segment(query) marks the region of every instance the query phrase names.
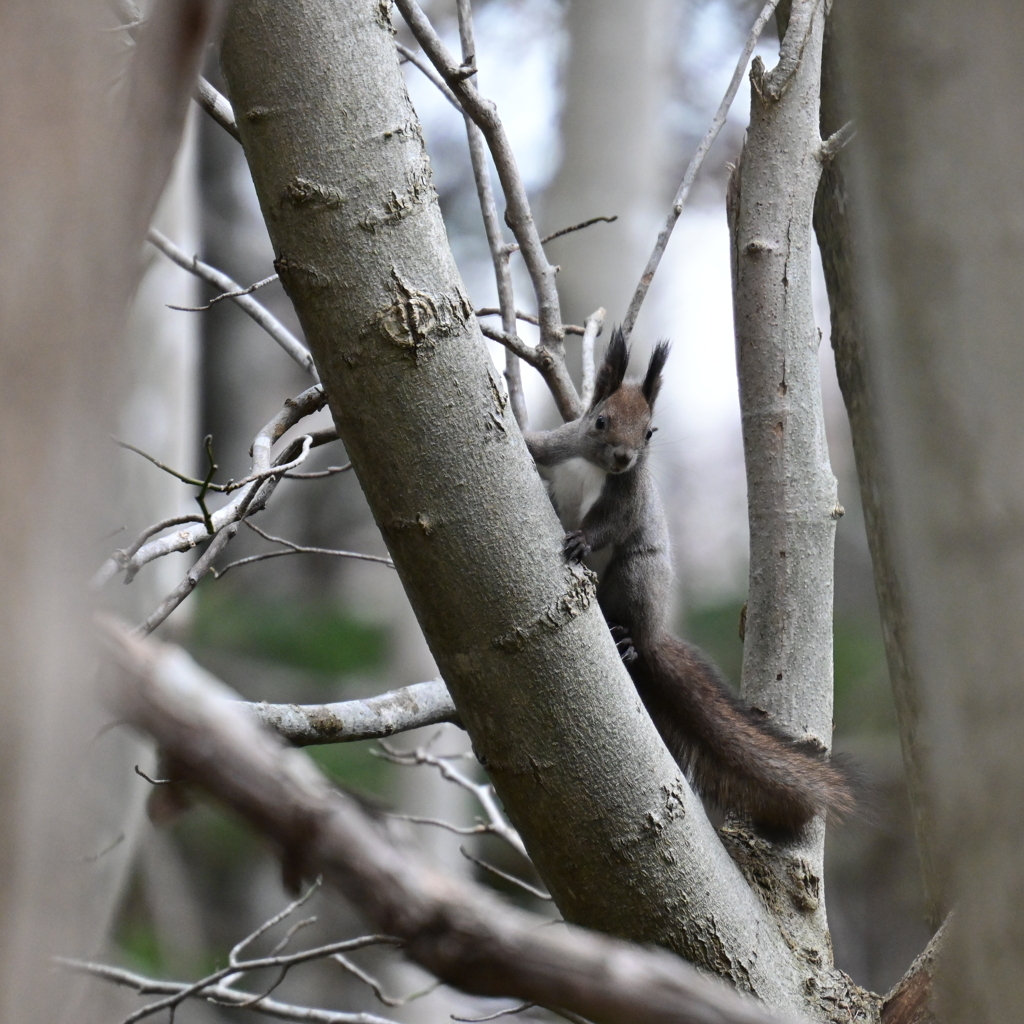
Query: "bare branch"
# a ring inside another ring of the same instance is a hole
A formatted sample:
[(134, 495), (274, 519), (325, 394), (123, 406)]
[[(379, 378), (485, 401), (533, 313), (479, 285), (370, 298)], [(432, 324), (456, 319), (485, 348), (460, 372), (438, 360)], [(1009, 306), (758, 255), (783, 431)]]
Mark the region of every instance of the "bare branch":
[(438, 770), (442, 777), (468, 791), (478, 800), (486, 814), (488, 830), (502, 838), (525, 858), (529, 858), (521, 838), (508, 821), (498, 805), (493, 786), (489, 782), (477, 783), (460, 772), (450, 763), (453, 759), (429, 753), (428, 746), (422, 746), (410, 751), (398, 751), (382, 741), (380, 745), (384, 756), (393, 763), (404, 766), (428, 765)]
[(153, 227), (147, 232), (147, 239), (177, 265), (219, 288), (222, 292), (233, 293), (230, 298), (268, 333), (281, 347), (284, 351), (316, 380), (318, 377), (311, 354), (304, 344), (261, 304), (251, 297), (242, 286), (226, 275), (201, 261), (195, 256), (189, 256)]
[(188, 596), (211, 569), (214, 561), (236, 534), (239, 525), (233, 523), (216, 533), (206, 551), (192, 566), (178, 585), (136, 630), (139, 635), (147, 636), (162, 624), (167, 618)]
[(240, 139), (232, 108), (229, 101), (207, 80), (200, 74), (197, 84), (195, 98), (197, 103), (219, 124), (239, 142)]
[[(101, 587), (120, 571), (124, 570), (126, 583), (148, 562), (170, 553), (190, 550), (210, 537), (205, 523), (197, 522), (185, 529), (144, 543), (127, 561), (121, 561), (116, 555), (109, 558), (97, 572), (91, 583), (92, 588)], [(253, 475), (257, 476), (273, 468), (271, 457), (272, 448), (285, 432), (309, 415), (323, 407), (326, 401), (322, 388), (316, 384), (294, 399), (286, 400), (283, 409), (260, 430), (253, 442)], [(262, 509), (278, 485), (280, 477), (271, 475), (259, 479), (231, 501), (211, 514), (214, 532)], [(275, 464), (279, 466), (293, 461), (303, 446), (304, 440), (300, 439), (288, 446), (277, 458)], [(337, 439), (337, 433), (332, 429), (310, 433), (312, 449)]]
[(302, 472), (290, 472), (283, 474), (283, 479), (300, 480), (321, 479), (339, 474), (351, 470), (352, 466), (351, 461), (341, 466), (331, 466), (322, 471)]
[(396, 48), (406, 62), (411, 63), (427, 77), (439, 90), (449, 102), (460, 114), (465, 113), (458, 99), (429, 63), (413, 50), (396, 41)]
[(548, 893), (533, 886), (521, 879), (494, 866), (469, 852), (465, 847), (460, 846), (460, 851), (465, 858), (490, 873), (522, 889), (534, 897), (547, 901), (552, 901), (553, 897)]
[[(568, 324), (564, 324), (563, 328), (565, 335), (573, 335), (582, 336), (585, 331), (585, 327), (578, 325)], [(535, 326), (539, 324), (538, 318), (532, 314), (517, 310), (515, 315), (517, 319), (531, 324)], [(501, 308), (485, 307), (475, 311), (475, 315), (479, 317), (501, 315)]]
[(561, 355), (539, 346), (535, 348), (528, 345), (517, 335), (498, 330), (481, 323), (480, 328), (482, 334), (489, 339), (499, 342), (539, 372), (544, 379), (563, 417), (567, 419), (575, 418), (581, 409), (580, 401)]
[(634, 327), (644, 300), (655, 275), (676, 223), (682, 211), (696, 177), (706, 156), (726, 121), (728, 113), (741, 83), (745, 69), (762, 31), (778, 4), (779, 0), (768, 0), (752, 26), (728, 88), (705, 135), (701, 141), (685, 172), (664, 226), (658, 236), (655, 246), (642, 274), (622, 324), (624, 335), (628, 339)]
[[(554, 267), (548, 262), (532, 214), (526, 192), (512, 149), (493, 103), (483, 98), (468, 75), (466, 65), (457, 62), (444, 46), (416, 0), (396, 0), (396, 4), (420, 45), (444, 80), (459, 99), (463, 109), (480, 128), (488, 144), (506, 200), (506, 219), (518, 242), (536, 294), (541, 334), (541, 346), (561, 354), (563, 334)], [(578, 415), (578, 409), (564, 410), (560, 408), (563, 416), (570, 420)], [(468, 74), (475, 74), (475, 67)]]
[[(555, 929), (539, 927), (543, 920), (506, 905), (476, 886), (447, 878), (391, 844), (351, 797), (332, 788), (304, 755), (259, 729), (239, 703), (217, 696), (202, 671), (177, 657), (172, 647), (132, 637), (125, 627), (108, 618), (101, 621), (101, 635), (121, 671), (113, 675), (110, 700), (116, 712), (151, 734), (187, 780), (205, 787), (280, 845), (288, 859), (302, 870), (320, 872), (385, 932), (406, 940), (408, 954), (445, 982), (477, 994), (509, 996), (568, 1009), (602, 1024), (761, 1024), (779, 1020), (754, 1001), (705, 976), (667, 951), (639, 947), (569, 925)], [(105, 976), (118, 980), (115, 969), (105, 969)]]
[(253, 703), (248, 707), (259, 720), (296, 746), (378, 739), (417, 728), (444, 723), (460, 724), (455, 707), (442, 680), (437, 679), (407, 686), (370, 698), (327, 704), (311, 705)]
[(463, 1017), (451, 1015), (452, 1020), (469, 1024), (480, 1024), (483, 1022), (495, 1020), (502, 1017), (514, 1015), (535, 1007), (537, 1003), (521, 1003), (510, 1008), (500, 1010), (494, 1013), (483, 1016), (475, 1017)]
[(195, 513), (167, 518), (146, 528), (139, 536), (133, 544), (126, 548), (118, 550), (113, 556), (126, 565), (149, 538), (172, 527), (190, 523), (203, 522), (203, 516)]
[(822, 142), (818, 158), (824, 163), (833, 160), (837, 154), (856, 137), (856, 129), (853, 121), (848, 121)]
[[(510, 249), (505, 242), (492, 188), (483, 132), (467, 112), (464, 117), (472, 168), (488, 245), (492, 258), (503, 331), (510, 335), (516, 334), (516, 312), (510, 262)], [(521, 430), (527, 430), (530, 424), (523, 391), (519, 358), (512, 350), (506, 348), (506, 361), (505, 376), (513, 413)], [(457, 9), (463, 66), (475, 66), (475, 48), (470, 0), (457, 0)]]
[(207, 304), (199, 306), (186, 306), (168, 305), (167, 308), (178, 311), (187, 312), (202, 312), (208, 310), (217, 303), (224, 300), (250, 294), (259, 289), (279, 280), (279, 276), (276, 273), (237, 291), (223, 292), (211, 299)]
[(593, 398), (596, 376), (594, 354), (594, 348), (597, 337), (601, 332), (606, 314), (606, 310), (602, 306), (588, 317), (586, 321), (582, 344), (582, 374), (581, 401), (584, 409), (588, 409)]
[(370, 987), (377, 999), (388, 1007), (400, 1007), (417, 1000), (433, 992), (440, 986), (441, 982), (435, 981), (425, 988), (404, 997), (390, 997), (385, 994), (379, 982), (371, 975), (340, 953), (336, 953), (331, 958), (349, 973)]

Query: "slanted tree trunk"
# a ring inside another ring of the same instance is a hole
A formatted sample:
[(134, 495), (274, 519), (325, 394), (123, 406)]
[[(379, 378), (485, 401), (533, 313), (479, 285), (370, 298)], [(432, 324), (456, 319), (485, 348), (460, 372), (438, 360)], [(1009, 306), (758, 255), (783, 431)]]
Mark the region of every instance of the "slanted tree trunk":
[(501, 381), (486, 356), (447, 246), (415, 117), (401, 82), (386, 9), (368, 0), (338, 8), (311, 0), (284, 10), (263, 0), (242, 0), (233, 7), (223, 51), (224, 71), (281, 274), (314, 352), (336, 422), (435, 657), (483, 763), (566, 918), (635, 940), (665, 944), (781, 1008), (802, 1007), (814, 964), (794, 956), (767, 907), (751, 891), (660, 742), (617, 659), (584, 572), (563, 562), (558, 525), (507, 406)]

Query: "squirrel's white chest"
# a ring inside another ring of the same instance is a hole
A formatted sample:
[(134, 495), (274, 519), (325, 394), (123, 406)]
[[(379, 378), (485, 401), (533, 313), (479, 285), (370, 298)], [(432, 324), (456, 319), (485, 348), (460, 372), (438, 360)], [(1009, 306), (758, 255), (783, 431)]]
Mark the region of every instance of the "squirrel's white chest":
[(607, 476), (606, 472), (585, 459), (576, 456), (554, 466), (541, 468), (541, 473), (547, 484), (551, 499), (564, 529), (569, 532), (579, 529), (581, 522), (600, 495)]

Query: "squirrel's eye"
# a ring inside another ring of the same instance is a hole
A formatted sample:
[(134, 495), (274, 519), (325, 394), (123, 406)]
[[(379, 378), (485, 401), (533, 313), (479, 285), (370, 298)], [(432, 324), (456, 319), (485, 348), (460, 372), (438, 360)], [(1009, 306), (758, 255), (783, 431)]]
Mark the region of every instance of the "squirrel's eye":
[(599, 415), (596, 419), (595, 424), (596, 428), (600, 430), (604, 430), (607, 425), (607, 418), (603, 415)]
[(649, 428), (646, 434), (646, 439), (649, 440), (653, 437), (654, 430)]

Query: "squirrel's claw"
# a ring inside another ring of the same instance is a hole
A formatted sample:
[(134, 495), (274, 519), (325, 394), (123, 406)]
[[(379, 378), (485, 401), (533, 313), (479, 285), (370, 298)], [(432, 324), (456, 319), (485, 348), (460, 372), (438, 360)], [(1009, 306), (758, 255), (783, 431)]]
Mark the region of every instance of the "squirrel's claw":
[(636, 660), (638, 656), (632, 640), (629, 636), (626, 628), (618, 625), (608, 627), (624, 664), (628, 666)]
[(566, 558), (570, 561), (579, 561), (592, 550), (586, 542), (584, 535), (582, 531), (573, 531), (565, 534), (563, 549)]

